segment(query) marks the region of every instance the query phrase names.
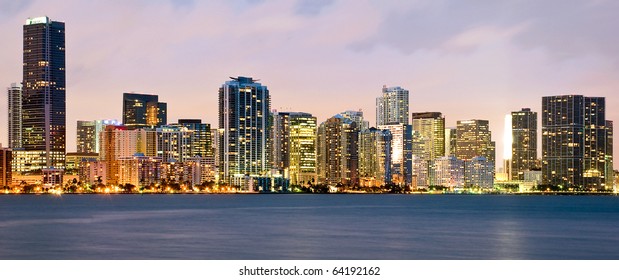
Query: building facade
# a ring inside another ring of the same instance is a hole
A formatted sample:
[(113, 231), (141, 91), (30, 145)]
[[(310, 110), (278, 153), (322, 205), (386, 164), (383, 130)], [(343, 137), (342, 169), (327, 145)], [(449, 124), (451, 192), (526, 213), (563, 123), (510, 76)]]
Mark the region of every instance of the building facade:
[(17, 149), (22, 148), (22, 88), (21, 84), (17, 83), (12, 83), (10, 87), (7, 89), (8, 95), (8, 139), (9, 143), (8, 147), (13, 149)]
[(149, 131), (141, 129), (135, 130), (129, 130), (124, 126), (118, 126), (108, 125), (101, 134), (101, 144), (99, 156), (100, 160), (106, 162), (106, 181), (110, 184), (119, 184), (120, 173), (119, 158), (130, 158), (136, 154), (140, 154), (147, 157), (155, 157), (157, 154), (157, 136), (156, 131)]
[(38, 158), (31, 162), (31, 170), (36, 172), (46, 168), (54, 168), (63, 169), (65, 163), (66, 141), (66, 97), (65, 52), (65, 23), (52, 21), (47, 17), (39, 17), (37, 18), (29, 18), (23, 28), (23, 57), (22, 132), (22, 148), (31, 155)]
[(612, 146), (609, 146), (609, 139), (612, 140), (612, 127), (607, 127), (608, 122), (605, 118), (606, 109), (604, 97), (587, 97), (580, 95), (563, 95), (542, 97), (542, 163), (543, 183), (580, 190), (581, 189), (589, 190), (593, 189), (600, 190), (606, 189), (607, 180), (608, 160), (612, 161)]
[(376, 99), (376, 120), (377, 126), (392, 124), (402, 124), (409, 125), (409, 91), (398, 86), (394, 87), (388, 87), (385, 85), (382, 90), (382, 95)]
[(454, 156), (444, 156), (436, 159), (432, 161), (430, 171), (430, 186), (440, 186), (448, 188), (451, 190), (458, 189), (463, 187), (465, 182), (464, 169), (464, 161), (459, 159)]
[(269, 119), (271, 102), (268, 88), (250, 77), (236, 77), (222, 85), (219, 90), (219, 127), (221, 131), (219, 146), (219, 164), (220, 180), (226, 183), (237, 182), (246, 182), (243, 180), (234, 180), (235, 177), (256, 176), (264, 175), (270, 171), (270, 126)]

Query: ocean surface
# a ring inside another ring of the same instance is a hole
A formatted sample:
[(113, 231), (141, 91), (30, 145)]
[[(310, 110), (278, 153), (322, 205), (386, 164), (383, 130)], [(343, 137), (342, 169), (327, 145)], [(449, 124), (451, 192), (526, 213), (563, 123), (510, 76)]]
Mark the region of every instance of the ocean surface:
[(619, 196), (505, 196), (483, 195), (354, 195), (264, 194), (257, 195), (0, 195), (0, 259), (305, 259), (598, 259), (619, 259)]

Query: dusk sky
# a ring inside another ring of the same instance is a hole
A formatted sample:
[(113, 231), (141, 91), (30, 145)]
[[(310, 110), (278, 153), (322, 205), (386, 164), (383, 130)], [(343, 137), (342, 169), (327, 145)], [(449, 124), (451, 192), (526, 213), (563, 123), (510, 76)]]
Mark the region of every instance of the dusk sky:
[(399, 86), (410, 90), (410, 112), (439, 111), (446, 116), (447, 126), (455, 126), (457, 120), (488, 119), (497, 145), (497, 159), (502, 160), (504, 114), (527, 107), (541, 114), (541, 96), (569, 94), (606, 97), (607, 119), (619, 122), (619, 38), (616, 30), (619, 26), (619, 1), (423, 1), (319, 0), (279, 1), (244, 0), (222, 1), (161, 0), (155, 1), (26, 1), (0, 0), (0, 80), (4, 93), (0, 101), (0, 144), (7, 145), (7, 108), (6, 87), (22, 79), (22, 32), (26, 18), (48, 15), (52, 20), (66, 22), (67, 88), (67, 152), (75, 151), (76, 120), (121, 119), (122, 92), (157, 93), (161, 101), (168, 103), (168, 123), (174, 123), (179, 118), (200, 118), (217, 128), (217, 90), (231, 76), (250, 76), (261, 80), (270, 90), (273, 109), (280, 111), (300, 111), (314, 114), (320, 122), (335, 114), (348, 109), (362, 109), (370, 125), (375, 125), (375, 98), (380, 95), (382, 86)]

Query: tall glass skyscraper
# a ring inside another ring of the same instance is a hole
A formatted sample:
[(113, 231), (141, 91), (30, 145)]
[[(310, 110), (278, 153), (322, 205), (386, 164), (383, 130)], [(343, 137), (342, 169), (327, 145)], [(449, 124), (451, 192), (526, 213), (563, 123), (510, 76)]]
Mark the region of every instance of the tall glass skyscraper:
[(318, 169), (318, 182), (332, 185), (342, 184), (345, 185), (354, 185), (359, 183), (358, 162), (358, 135), (359, 133), (358, 122), (339, 114), (328, 119), (318, 127), (318, 143), (317, 147)]
[(219, 142), (220, 178), (224, 182), (245, 188), (246, 176), (257, 176), (266, 175), (270, 170), (270, 126), (269, 119), (271, 102), (268, 89), (251, 77), (231, 77), (231, 81), (227, 81), (219, 88), (219, 128), (222, 129)]
[(292, 184), (304, 185), (315, 180), (316, 172), (316, 136), (317, 122), (315, 117), (308, 113), (296, 112), (276, 112), (273, 116), (272, 139), (272, 161), (273, 167), (281, 171), (285, 176), (290, 178)]
[(167, 124), (167, 103), (159, 102), (158, 95), (131, 93), (123, 93), (123, 124), (129, 129), (148, 128), (148, 127), (152, 128)]
[(22, 147), (22, 88), (21, 84), (17, 83), (12, 83), (10, 87), (7, 89), (8, 93), (8, 134), (9, 148), (13, 149)]
[(542, 165), (543, 183), (577, 189), (609, 189), (613, 186), (606, 186), (608, 176), (612, 176), (608, 170), (609, 161), (612, 166), (612, 147), (608, 143), (612, 138), (612, 126), (605, 118), (605, 97), (587, 97), (580, 95), (564, 95), (542, 97)]
[(377, 126), (392, 124), (402, 124), (409, 125), (409, 91), (400, 87), (391, 87), (383, 86), (382, 95), (376, 99), (376, 120)]
[(532, 111), (528, 108), (524, 108), (519, 111), (511, 112), (512, 125), (511, 132), (512, 137), (511, 158), (511, 176), (513, 180), (524, 180), (524, 172), (534, 169), (537, 164), (537, 113)]
[(23, 76), (22, 115), (22, 141), (24, 150), (32, 159), (31, 170), (35, 171), (46, 168), (64, 168), (66, 147), (66, 119), (65, 56), (65, 23), (52, 21), (47, 17), (39, 17), (37, 18), (29, 18), (23, 28)]

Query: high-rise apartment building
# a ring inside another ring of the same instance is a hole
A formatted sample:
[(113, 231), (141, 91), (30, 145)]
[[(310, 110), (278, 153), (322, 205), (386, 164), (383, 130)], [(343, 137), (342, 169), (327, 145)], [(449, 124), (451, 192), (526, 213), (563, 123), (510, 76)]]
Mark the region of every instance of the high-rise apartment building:
[(167, 103), (159, 102), (159, 95), (132, 93), (123, 93), (123, 123), (128, 129), (149, 128), (153, 128), (167, 124)]
[(192, 136), (191, 145), (190, 156), (193, 157), (199, 156), (203, 158), (210, 157), (214, 157), (214, 151), (212, 146), (211, 125), (207, 123), (202, 123), (202, 120), (198, 119), (178, 119), (178, 125), (182, 126), (193, 132)]
[(377, 126), (392, 124), (402, 124), (409, 125), (409, 91), (398, 86), (392, 87), (383, 86), (382, 95), (376, 99), (376, 120)]
[(495, 163), (495, 143), (491, 139), (491, 133), (489, 129), (489, 121), (485, 120), (466, 120), (457, 122), (456, 149), (456, 158), (463, 160), (469, 160), (475, 157), (481, 156), (486, 158), (489, 161)]
[[(422, 154), (413, 154), (425, 160), (433, 160), (438, 157), (441, 157), (445, 155), (445, 119), (440, 112), (425, 112), (421, 113), (412, 113), (412, 129), (420, 134), (420, 139), (423, 144)], [(416, 150), (414, 146), (412, 150)]]
[(333, 185), (342, 184), (345, 185), (355, 185), (359, 183), (358, 164), (358, 135), (359, 131), (357, 122), (338, 114), (328, 119), (318, 127), (317, 155), (318, 163), (318, 182)]
[(607, 120), (606, 123), (606, 149), (605, 158), (606, 172), (605, 174), (606, 184), (605, 188), (608, 190), (613, 189), (615, 178), (614, 180), (615, 175), (613, 163), (613, 121)]
[(357, 111), (352, 110), (348, 110), (338, 114), (353, 121), (357, 123), (357, 128), (358, 126), (359, 131), (367, 129), (369, 129), (369, 122), (364, 119), (364, 115), (362, 111), (361, 110)]
[(359, 132), (358, 154), (359, 162), (359, 174), (361, 185), (368, 186), (379, 186), (391, 183), (391, 133), (387, 130), (380, 130), (372, 127), (372, 128)]
[(9, 148), (18, 149), (22, 147), (22, 88), (21, 84), (17, 83), (12, 83), (8, 89), (7, 87), (8, 97), (8, 134)]
[(606, 189), (608, 166), (607, 160), (612, 161), (612, 148), (607, 141), (612, 138), (612, 127), (607, 127), (608, 122), (605, 118), (606, 109), (604, 97), (587, 97), (580, 95), (563, 95), (542, 97), (542, 163), (543, 183), (577, 189)]
[(97, 149), (96, 144), (97, 146), (97, 141), (96, 121), (85, 121), (77, 120), (77, 128), (76, 132), (77, 136), (76, 141), (76, 151), (79, 153), (96, 153)]
[(535, 169), (537, 160), (537, 113), (532, 111), (528, 108), (524, 108), (519, 111), (511, 112), (511, 135), (512, 139), (511, 152), (511, 178), (514, 180), (524, 180), (524, 172)]
[(272, 141), (272, 159), (273, 167), (283, 173), (285, 177), (289, 177), (292, 184), (296, 184), (303, 185), (315, 181), (316, 171), (316, 118), (309, 113), (295, 112), (275, 112), (273, 116)]
[(29, 18), (23, 28), (23, 57), (22, 132), (22, 147), (32, 158), (30, 169), (35, 172), (46, 168), (64, 168), (66, 147), (66, 101), (65, 48), (65, 23), (52, 21), (47, 17), (39, 17), (37, 18)]
[(219, 164), (220, 180), (234, 185), (238, 185), (244, 188), (245, 177), (266, 175), (270, 170), (270, 125), (269, 121), (270, 109), (270, 97), (268, 88), (250, 77), (231, 77), (232, 81), (227, 81), (219, 88), (219, 128), (222, 129), (220, 137)]

